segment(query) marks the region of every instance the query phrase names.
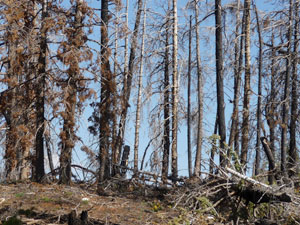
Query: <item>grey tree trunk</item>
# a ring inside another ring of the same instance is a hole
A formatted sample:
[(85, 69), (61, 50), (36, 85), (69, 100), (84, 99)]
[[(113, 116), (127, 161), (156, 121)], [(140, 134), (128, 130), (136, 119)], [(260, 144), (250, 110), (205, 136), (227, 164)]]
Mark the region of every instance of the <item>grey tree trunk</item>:
[(188, 66), (188, 83), (187, 94), (188, 98), (187, 107), (187, 140), (188, 160), (188, 167), (189, 177), (192, 177), (193, 173), (192, 168), (192, 157), (191, 138), (191, 68), (192, 58), (191, 54), (192, 36), (192, 16), (190, 16), (189, 27), (189, 47)]
[(299, 160), (299, 157), (297, 153), (296, 140), (296, 131), (298, 119), (298, 90), (297, 85), (299, 81), (298, 80), (298, 71), (297, 67), (299, 43), (299, 37), (298, 33), (299, 29), (299, 3), (297, 0), (295, 3), (294, 11), (295, 9), (294, 28), (293, 53), (292, 64), (292, 82), (291, 103), (291, 107), (290, 130), (290, 141), (289, 146), (288, 163), (289, 175), (291, 176), (295, 175), (295, 174), (299, 168), (297, 168)]
[(196, 41), (196, 47), (197, 67), (197, 76), (198, 106), (198, 114), (197, 135), (197, 146), (195, 164), (195, 168), (194, 175), (196, 176), (200, 176), (201, 174), (201, 160), (202, 150), (203, 130), (202, 128), (203, 124), (203, 83), (200, 53), (200, 45), (199, 24), (199, 20), (198, 22), (199, 12), (197, 2), (196, 0), (195, 2), (195, 21)]
[(287, 159), (287, 136), (288, 124), (289, 114), (290, 92), (290, 79), (291, 75), (292, 59), (292, 39), (293, 31), (292, 33), (293, 28), (292, 26), (294, 18), (293, 12), (294, 10), (293, 5), (293, 0), (289, 0), (289, 20), (287, 37), (288, 39), (287, 55), (286, 62), (286, 70), (284, 86), (284, 95), (282, 101), (283, 101), (282, 108), (282, 115), (281, 136), (281, 172), (283, 173), (284, 177), (287, 177), (286, 161)]
[(226, 136), (225, 113), (224, 93), (223, 80), (223, 51), (222, 47), (223, 43), (222, 38), (222, 11), (221, 0), (215, 0), (215, 15), (216, 37), (216, 70), (217, 92), (217, 104), (218, 124), (218, 128), (220, 139), (220, 166), (223, 167), (226, 165), (226, 160), (224, 152), (225, 150)]
[[(250, 85), (251, 73), (250, 68), (251, 70), (250, 53), (250, 0), (245, 0), (244, 3), (244, 12), (245, 34), (245, 77), (243, 106), (243, 112), (242, 133), (241, 155), (241, 165), (246, 166), (247, 160), (248, 149), (249, 137), (249, 119), (250, 101), (251, 89)], [(244, 172), (246, 172), (246, 167), (245, 167), (244, 168)]]
[(256, 134), (257, 132), (256, 139), (256, 150), (255, 163), (254, 174), (257, 175), (259, 174), (260, 164), (261, 158), (260, 154), (261, 144), (261, 134), (262, 114), (261, 108), (262, 94), (262, 66), (263, 61), (262, 58), (263, 54), (262, 50), (263, 46), (263, 42), (261, 33), (261, 29), (260, 24), (258, 12), (256, 5), (257, 4), (254, 4), (256, 17), (257, 23), (257, 29), (259, 41), (259, 47), (258, 66), (258, 90), (257, 109), (257, 121)]
[[(230, 150), (234, 144), (234, 148), (236, 155), (239, 155), (239, 138), (240, 136), (238, 131), (239, 117), (239, 103), (241, 84), (241, 73), (242, 69), (243, 51), (244, 29), (242, 24), (242, 29), (240, 33), (240, 23), (241, 25), (240, 16), (240, 0), (237, 0), (236, 22), (235, 39), (235, 43), (234, 47), (235, 51), (234, 77), (234, 94), (233, 107), (232, 120), (229, 139), (229, 143), (228, 143)], [(240, 44), (239, 42), (240, 39)]]
[(140, 119), (141, 109), (142, 95), (143, 83), (142, 85), (143, 68), (144, 50), (145, 42), (146, 22), (146, 0), (145, 0), (144, 5), (144, 16), (143, 20), (142, 37), (141, 55), (140, 58), (141, 62), (140, 63), (140, 67), (138, 79), (138, 93), (137, 104), (136, 119), (135, 134), (134, 153), (134, 172), (137, 173), (138, 171), (138, 159), (139, 141), (139, 137)]

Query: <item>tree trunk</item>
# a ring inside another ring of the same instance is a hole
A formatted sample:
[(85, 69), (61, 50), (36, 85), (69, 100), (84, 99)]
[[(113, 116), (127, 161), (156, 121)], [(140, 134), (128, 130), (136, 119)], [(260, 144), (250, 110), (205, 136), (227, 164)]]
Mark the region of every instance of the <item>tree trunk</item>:
[(220, 166), (223, 167), (226, 165), (226, 161), (224, 152), (225, 150), (226, 135), (225, 114), (224, 92), (223, 81), (223, 51), (222, 47), (223, 43), (222, 38), (222, 11), (221, 0), (215, 0), (215, 15), (216, 37), (216, 70), (217, 92), (217, 103), (218, 123), (218, 127), (220, 139)]
[(45, 89), (46, 65), (47, 43), (47, 29), (44, 28), (46, 24), (46, 19), (48, 15), (47, 6), (48, 2), (47, 0), (43, 0), (42, 7), (42, 22), (41, 31), (42, 29), (41, 35), (40, 52), (38, 62), (38, 78), (36, 81), (36, 129), (35, 150), (36, 154), (35, 163), (35, 172), (34, 177), (35, 181), (41, 181), (41, 180), (45, 174), (44, 165), (44, 142), (45, 120), (45, 114), (44, 116), (45, 111), (44, 106), (45, 108)]
[(141, 107), (142, 97), (142, 93), (143, 85), (142, 81), (143, 71), (144, 49), (145, 43), (146, 21), (146, 2), (145, 0), (144, 7), (144, 13), (143, 24), (142, 39), (141, 54), (140, 58), (141, 62), (140, 63), (140, 67), (138, 81), (138, 93), (137, 104), (136, 119), (135, 134), (134, 153), (134, 172), (137, 173), (138, 171), (138, 159), (139, 141), (139, 137), (140, 119)]
[(246, 172), (246, 167), (248, 150), (249, 136), (249, 122), (250, 100), (251, 89), (250, 85), (251, 73), (250, 68), (251, 70), (250, 51), (250, 0), (245, 0), (244, 3), (244, 12), (245, 34), (245, 74), (244, 89), (243, 110), (242, 135), (241, 154), (241, 163), (244, 167), (244, 172)]
[(288, 39), (287, 55), (286, 62), (286, 70), (284, 86), (284, 95), (282, 101), (283, 101), (282, 108), (282, 115), (281, 136), (281, 171), (286, 178), (287, 176), (286, 164), (287, 154), (287, 137), (288, 121), (289, 117), (290, 89), (290, 79), (291, 75), (292, 59), (292, 50), (291, 52), (292, 46), (292, 26), (294, 18), (293, 17), (293, 0), (290, 0), (289, 7), (289, 20), (287, 37)]
[(296, 141), (296, 130), (298, 119), (298, 90), (297, 86), (298, 82), (298, 76), (297, 63), (298, 59), (299, 39), (298, 41), (299, 35), (298, 36), (299, 26), (299, 13), (298, 11), (299, 7), (299, 3), (297, 0), (295, 3), (294, 11), (295, 9), (294, 30), (294, 40), (292, 64), (292, 81), (291, 104), (291, 108), (290, 131), (290, 141), (289, 152), (288, 163), (289, 175), (291, 176), (295, 175), (296, 170), (298, 169), (297, 167), (299, 159), (297, 152)]
[[(120, 118), (118, 135), (117, 140), (117, 145), (116, 143), (118, 161), (120, 161), (120, 153), (123, 145), (124, 139), (124, 135), (126, 127), (126, 121), (128, 109), (130, 105), (129, 104), (130, 97), (131, 93), (132, 80), (134, 71), (134, 65), (135, 61), (138, 38), (138, 34), (139, 30), (141, 15), (143, 2), (142, 0), (138, 0), (138, 6), (137, 10), (136, 17), (133, 34), (131, 40), (130, 54), (129, 56), (128, 71), (126, 68), (124, 74), (125, 75), (124, 80), (122, 105), (122, 109)], [(125, 47), (127, 46), (125, 41)], [(125, 56), (125, 62), (126, 60), (126, 54)], [(126, 67), (126, 62), (125, 65)]]
[(257, 109), (257, 125), (256, 130), (257, 134), (256, 139), (256, 150), (255, 163), (254, 174), (257, 175), (259, 174), (260, 162), (261, 159), (260, 154), (260, 143), (261, 133), (262, 115), (261, 108), (262, 88), (262, 62), (263, 64), (262, 58), (263, 42), (261, 34), (261, 30), (258, 12), (257, 8), (255, 3), (254, 8), (255, 6), (255, 11), (257, 23), (257, 29), (259, 41), (259, 47), (258, 66), (258, 90)]
[(188, 167), (189, 177), (192, 177), (193, 173), (192, 168), (192, 157), (191, 138), (191, 63), (192, 59), (191, 53), (192, 37), (191, 33), (192, 29), (192, 16), (190, 16), (189, 27), (189, 47), (188, 66), (188, 83), (187, 94), (188, 98), (187, 107), (187, 141), (188, 159)]
[(178, 68), (177, 70), (178, 65), (178, 61), (177, 57), (178, 51), (178, 28), (177, 7), (177, 0), (173, 0), (173, 75), (172, 80), (173, 78), (172, 95), (172, 143), (171, 147), (172, 153), (172, 176), (177, 178), (178, 174), (178, 167), (177, 163), (178, 158), (177, 151), (177, 143), (178, 121)]
[[(165, 41), (164, 65), (164, 84), (163, 82), (164, 90), (164, 120), (163, 124), (164, 128), (163, 145), (163, 153), (162, 172), (162, 177), (164, 181), (167, 179), (168, 175), (169, 168), (170, 138), (170, 91), (169, 70), (169, 37), (170, 11), (170, 6), (168, 8), (168, 12), (166, 24)], [(170, 1), (168, 1), (169, 5), (170, 5)]]
[(109, 46), (109, 39), (108, 35), (109, 19), (110, 17), (108, 8), (109, 0), (102, 0), (101, 3), (101, 57), (101, 92), (99, 108), (100, 115), (100, 119), (99, 123), (100, 125), (99, 140), (100, 145), (99, 146), (100, 160), (99, 181), (101, 182), (109, 177), (110, 173), (108, 169), (109, 155), (109, 151), (110, 147), (109, 138), (111, 135), (110, 123), (112, 118), (111, 115), (111, 106), (112, 102), (111, 100), (112, 94), (112, 90), (115, 90), (111, 83), (113, 75), (110, 68), (110, 64), (109, 59), (110, 55)]
[[(244, 36), (243, 38), (244, 30), (244, 26), (242, 21), (242, 29), (241, 33), (239, 32), (240, 28), (240, 0), (237, 0), (236, 22), (235, 39), (235, 43), (234, 47), (235, 51), (234, 77), (234, 94), (232, 120), (229, 139), (229, 143), (228, 143), (230, 150), (234, 144), (234, 148), (236, 155), (239, 155), (239, 134), (238, 130), (239, 118), (239, 100), (240, 96), (241, 80), (242, 63), (243, 57), (243, 44)], [(240, 47), (238, 42), (240, 39)]]
[[(71, 180), (71, 171), (72, 151), (75, 145), (76, 137), (75, 130), (75, 123), (76, 125), (75, 117), (75, 113), (77, 101), (77, 88), (78, 77), (80, 73), (79, 65), (80, 59), (80, 53), (76, 51), (82, 46), (82, 38), (79, 38), (82, 33), (82, 14), (81, 10), (82, 6), (82, 0), (77, 0), (76, 5), (75, 17), (74, 24), (74, 32), (71, 36), (69, 42), (70, 45), (73, 45), (74, 53), (73, 51), (74, 56), (71, 60), (70, 65), (67, 71), (68, 77), (68, 83), (66, 89), (64, 102), (65, 106), (65, 110), (63, 118), (64, 120), (62, 133), (60, 134), (62, 143), (62, 146), (60, 158), (60, 173), (59, 182), (62, 184), (70, 184)], [(73, 41), (77, 39), (81, 41)]]
[(196, 47), (197, 67), (197, 76), (198, 106), (198, 114), (197, 135), (197, 146), (195, 164), (195, 169), (194, 173), (197, 177), (201, 175), (201, 157), (202, 151), (203, 131), (202, 127), (203, 121), (203, 82), (202, 75), (200, 49), (199, 24), (198, 20), (199, 12), (198, 8), (197, 1), (195, 1), (195, 20), (196, 40)]

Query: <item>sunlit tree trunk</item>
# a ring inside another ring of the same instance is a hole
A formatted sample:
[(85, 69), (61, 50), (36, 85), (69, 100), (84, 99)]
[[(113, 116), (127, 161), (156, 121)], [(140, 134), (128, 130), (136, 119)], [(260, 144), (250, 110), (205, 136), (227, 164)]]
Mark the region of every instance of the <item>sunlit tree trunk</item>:
[(284, 85), (284, 95), (282, 101), (283, 101), (282, 106), (282, 115), (281, 136), (281, 171), (286, 178), (287, 175), (286, 163), (287, 155), (287, 139), (288, 121), (289, 117), (290, 89), (290, 79), (291, 75), (292, 59), (292, 36), (293, 34), (292, 29), (293, 19), (294, 21), (293, 14), (294, 9), (293, 6), (293, 0), (289, 0), (289, 16), (288, 31), (287, 35), (288, 41), (287, 53), (286, 64), (286, 69)]
[(197, 177), (201, 175), (201, 160), (202, 150), (203, 130), (202, 126), (203, 122), (203, 82), (201, 65), (200, 46), (199, 24), (198, 17), (199, 17), (199, 13), (197, 1), (195, 1), (195, 21), (196, 41), (196, 47), (197, 67), (197, 77), (198, 107), (198, 114), (197, 135), (197, 146), (195, 164), (195, 169), (194, 173)]
[(192, 16), (190, 16), (189, 27), (189, 45), (188, 64), (188, 82), (187, 95), (188, 99), (187, 106), (187, 141), (188, 161), (188, 168), (189, 176), (190, 178), (193, 174), (192, 167), (192, 157), (191, 138), (191, 64), (192, 58), (191, 54), (192, 40)]
[(138, 159), (139, 141), (139, 137), (140, 119), (141, 109), (142, 95), (143, 83), (142, 85), (143, 69), (144, 49), (145, 44), (146, 16), (146, 0), (145, 0), (144, 7), (144, 16), (143, 21), (142, 38), (141, 54), (140, 58), (141, 62), (140, 63), (140, 67), (138, 79), (138, 92), (136, 118), (135, 134), (134, 153), (134, 172), (136, 173), (138, 170)]
[(164, 62), (164, 81), (163, 85), (164, 89), (164, 120), (163, 125), (164, 129), (163, 144), (163, 153), (162, 172), (162, 177), (164, 181), (165, 181), (168, 175), (169, 167), (170, 144), (170, 93), (169, 68), (170, 64), (169, 57), (169, 37), (170, 11), (170, 0), (168, 0), (168, 13), (166, 21), (165, 43)]
[[(234, 48), (235, 54), (234, 52), (235, 57), (234, 70), (234, 95), (233, 106), (232, 121), (230, 130), (229, 143), (230, 144), (228, 144), (231, 149), (234, 144), (234, 149), (236, 153), (236, 155), (239, 155), (239, 138), (240, 136), (238, 131), (239, 117), (239, 100), (240, 96), (241, 80), (242, 63), (243, 57), (243, 44), (244, 36), (243, 38), (244, 28), (240, 33), (240, 23), (241, 25), (240, 16), (240, 0), (237, 0), (236, 19), (235, 40)], [(240, 44), (239, 42), (240, 39)]]
[(178, 160), (177, 150), (178, 120), (178, 68), (177, 70), (178, 64), (178, 31), (177, 4), (177, 0), (173, 0), (173, 60), (173, 74), (172, 78), (173, 82), (172, 89), (172, 142), (171, 146), (172, 156), (172, 176), (177, 178), (178, 174), (178, 164), (177, 166)]
[[(245, 68), (244, 91), (243, 108), (243, 112), (242, 133), (241, 155), (241, 162), (243, 166), (245, 166), (247, 162), (248, 147), (249, 139), (249, 122), (250, 100), (251, 89), (250, 85), (251, 73), (250, 68), (251, 70), (250, 53), (250, 0), (245, 0), (244, 3), (244, 12), (245, 34)], [(246, 171), (246, 168), (244, 168), (244, 171)]]
[[(135, 21), (134, 30), (131, 39), (130, 51), (128, 65), (128, 69), (124, 69), (124, 77), (125, 75), (123, 86), (123, 93), (121, 106), (122, 108), (120, 117), (119, 128), (116, 147), (118, 153), (117, 153), (119, 160), (117, 161), (120, 161), (120, 155), (124, 140), (124, 135), (126, 127), (126, 122), (127, 114), (129, 106), (129, 102), (131, 93), (132, 82), (134, 70), (134, 63), (136, 56), (136, 52), (138, 40), (139, 27), (140, 25), (143, 2), (142, 0), (138, 0), (137, 7), (137, 11)], [(125, 47), (127, 46), (125, 41)], [(125, 56), (125, 61), (126, 59), (126, 54)]]
[(258, 11), (256, 5), (255, 6), (254, 4), (257, 23), (257, 29), (259, 41), (259, 47), (258, 66), (258, 90), (257, 109), (257, 115), (256, 140), (256, 150), (255, 163), (254, 174), (257, 175), (259, 174), (260, 164), (261, 156), (260, 158), (261, 140), (260, 142), (261, 134), (262, 114), (261, 110), (262, 92), (262, 62), (263, 64), (262, 57), (263, 43), (259, 18)]
[(299, 33), (299, 3), (297, 0), (295, 3), (294, 11), (295, 9), (294, 28), (294, 37), (293, 44), (292, 63), (292, 81), (291, 104), (291, 108), (290, 131), (290, 139), (288, 159), (288, 163), (289, 175), (292, 176), (296, 173), (299, 160), (299, 157), (297, 153), (296, 140), (296, 131), (298, 119), (298, 90), (297, 86), (299, 82), (298, 79), (298, 72), (297, 65), (298, 60), (299, 38), (298, 31)]

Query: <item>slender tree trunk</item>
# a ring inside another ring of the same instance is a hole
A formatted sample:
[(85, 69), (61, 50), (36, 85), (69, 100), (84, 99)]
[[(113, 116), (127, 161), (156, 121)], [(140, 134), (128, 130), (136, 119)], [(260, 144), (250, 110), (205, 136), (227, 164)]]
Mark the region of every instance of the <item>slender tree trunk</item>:
[(45, 89), (46, 65), (47, 43), (47, 29), (45, 29), (47, 15), (48, 13), (47, 6), (48, 2), (47, 0), (43, 0), (42, 7), (42, 22), (41, 31), (42, 29), (41, 36), (40, 49), (40, 53), (38, 61), (38, 78), (36, 81), (36, 130), (35, 149), (36, 155), (34, 169), (35, 172), (34, 177), (35, 181), (41, 181), (41, 180), (45, 174), (44, 165), (44, 142), (45, 120)]
[(196, 176), (200, 176), (201, 174), (201, 159), (202, 149), (203, 131), (202, 127), (203, 121), (203, 82), (202, 75), (200, 49), (200, 45), (199, 24), (199, 20), (198, 22), (199, 12), (197, 2), (199, 1), (195, 1), (195, 20), (196, 40), (196, 47), (197, 67), (197, 79), (198, 99), (198, 114), (197, 135), (197, 146), (196, 155), (195, 166), (195, 170), (194, 172)]
[(177, 7), (177, 0), (173, 0), (173, 75), (172, 80), (173, 78), (172, 95), (172, 143), (171, 147), (172, 151), (172, 176), (177, 178), (178, 174), (178, 167), (177, 163), (178, 158), (177, 151), (177, 142), (178, 120), (178, 68), (178, 61), (177, 57), (178, 51), (178, 28)]
[(218, 123), (218, 127), (220, 139), (220, 166), (223, 167), (226, 165), (226, 161), (224, 152), (225, 150), (226, 135), (225, 114), (224, 92), (223, 81), (223, 51), (222, 47), (223, 43), (222, 38), (222, 9), (221, 0), (215, 0), (215, 15), (216, 37), (216, 70), (217, 92), (217, 103)]
[[(214, 159), (215, 153), (217, 149), (217, 140), (218, 139), (214, 138), (212, 144), (211, 152), (210, 156), (209, 169), (210, 176), (211, 175), (215, 172), (213, 170), (215, 166)], [(214, 135), (217, 135), (218, 129), (218, 117), (216, 114), (216, 117), (214, 127)]]
[[(241, 80), (242, 63), (243, 57), (243, 44), (244, 36), (243, 38), (244, 30), (242, 25), (242, 29), (241, 33), (239, 32), (240, 28), (240, 0), (237, 0), (236, 22), (235, 39), (235, 43), (234, 47), (235, 51), (234, 77), (234, 96), (233, 105), (232, 122), (230, 131), (229, 142), (229, 148), (233, 148), (232, 147), (234, 143), (234, 149), (237, 155), (239, 155), (239, 134), (238, 130), (239, 118), (239, 100), (240, 96)], [(240, 47), (239, 44), (239, 39), (240, 41)]]
[(187, 107), (187, 141), (188, 159), (188, 166), (189, 176), (190, 178), (193, 174), (192, 167), (192, 157), (191, 138), (191, 65), (192, 61), (191, 50), (192, 34), (191, 36), (192, 28), (192, 16), (190, 16), (189, 27), (189, 47), (188, 66), (188, 85), (187, 94), (188, 98)]
[(261, 30), (258, 12), (256, 5), (257, 4), (254, 4), (256, 17), (257, 23), (257, 29), (259, 41), (259, 47), (258, 66), (258, 90), (257, 109), (257, 125), (256, 148), (255, 165), (254, 174), (257, 175), (259, 174), (260, 162), (261, 158), (260, 156), (261, 142), (260, 137), (261, 139), (261, 133), (262, 115), (261, 108), (262, 88), (262, 62), (263, 64), (262, 58), (263, 42), (261, 34)]
[[(169, 167), (170, 139), (170, 90), (169, 71), (169, 67), (170, 63), (169, 58), (169, 37), (170, 11), (170, 6), (168, 8), (168, 12), (166, 24), (165, 43), (164, 64), (164, 84), (163, 82), (164, 88), (164, 121), (163, 126), (164, 126), (163, 147), (163, 154), (162, 171), (162, 175), (164, 182), (168, 176)], [(170, 1), (168, 1), (169, 5), (170, 5)]]
[(143, 86), (142, 82), (143, 70), (144, 48), (145, 44), (146, 21), (146, 0), (145, 0), (144, 5), (144, 13), (143, 24), (142, 39), (141, 54), (140, 58), (141, 58), (139, 74), (138, 81), (138, 94), (137, 103), (136, 120), (135, 135), (134, 154), (134, 172), (137, 173), (138, 171), (138, 156), (139, 142), (139, 138), (140, 118), (141, 108), (142, 96), (142, 92)]
[[(249, 139), (249, 122), (250, 100), (251, 89), (250, 84), (251, 73), (250, 69), (251, 67), (250, 56), (250, 0), (245, 0), (244, 3), (244, 9), (245, 37), (245, 79), (244, 90), (243, 111), (242, 133), (241, 156), (241, 163), (244, 167), (245, 166), (247, 162), (248, 147)], [(244, 173), (246, 170), (246, 168), (244, 168)]]
[(292, 26), (294, 18), (293, 17), (293, 0), (290, 0), (289, 7), (289, 20), (287, 37), (288, 39), (287, 57), (286, 60), (286, 68), (285, 81), (283, 101), (282, 108), (282, 115), (281, 136), (281, 171), (286, 178), (287, 176), (286, 162), (287, 156), (287, 131), (288, 127), (289, 111), (289, 106), (290, 100), (289, 102), (290, 94), (290, 79), (291, 75), (292, 59), (291, 51), (292, 47)]
[(109, 159), (109, 150), (110, 148), (109, 137), (111, 137), (110, 120), (111, 122), (111, 100), (112, 90), (111, 83), (113, 74), (111, 72), (109, 59), (110, 55), (109, 46), (108, 47), (109, 41), (108, 33), (109, 21), (110, 16), (108, 8), (109, 0), (102, 0), (101, 3), (101, 56), (101, 92), (99, 109), (100, 113), (100, 127), (99, 138), (100, 144), (99, 148), (100, 156), (100, 160), (99, 181), (101, 182), (106, 179), (110, 176), (110, 174), (107, 167)]
[[(62, 142), (62, 146), (60, 158), (60, 173), (59, 182), (62, 184), (70, 184), (71, 180), (71, 171), (72, 151), (75, 145), (76, 138), (75, 129), (76, 120), (75, 117), (75, 113), (77, 102), (77, 88), (78, 77), (80, 73), (79, 65), (80, 59), (79, 60), (80, 53), (76, 51), (82, 46), (82, 38), (79, 39), (79, 36), (82, 35), (82, 8), (83, 0), (77, 0), (76, 3), (75, 15), (73, 29), (74, 27), (74, 32), (69, 41), (69, 45), (73, 45), (73, 51), (74, 57), (70, 63), (70, 65), (67, 71), (68, 77), (68, 83), (66, 88), (65, 99), (65, 111), (63, 127), (62, 133), (60, 134)], [(75, 38), (79, 41), (74, 42)]]
[(291, 108), (290, 131), (290, 140), (289, 153), (288, 162), (289, 176), (293, 176), (296, 172), (299, 159), (297, 152), (296, 141), (296, 130), (298, 119), (298, 90), (297, 86), (298, 82), (298, 74), (297, 65), (298, 59), (299, 39), (298, 41), (299, 35), (298, 36), (299, 28), (299, 13), (298, 11), (299, 7), (299, 3), (297, 0), (295, 3), (294, 11), (295, 9), (294, 30), (294, 42), (292, 60), (292, 81), (291, 104)]
[[(123, 144), (124, 140), (124, 136), (126, 125), (126, 121), (129, 104), (129, 101), (131, 93), (132, 80), (134, 71), (134, 66), (136, 54), (137, 45), (137, 41), (141, 17), (143, 2), (142, 0), (138, 0), (138, 6), (137, 10), (136, 17), (133, 34), (131, 39), (130, 56), (129, 54), (128, 71), (126, 68), (125, 73), (124, 84), (123, 89), (123, 93), (122, 110), (120, 118), (119, 127), (118, 137), (117, 139), (118, 143), (116, 146), (118, 152), (118, 156), (119, 160), (117, 161), (120, 161), (120, 154)], [(125, 59), (126, 61), (126, 57), (125, 55)]]
[[(271, 49), (272, 47), (271, 54), (271, 94), (270, 99), (268, 105), (269, 103), (270, 110), (266, 113), (267, 115), (267, 122), (269, 127), (270, 133), (270, 146), (273, 156), (275, 155), (275, 118), (276, 102), (275, 104), (276, 94), (275, 89), (272, 87), (275, 87), (275, 79), (276, 81), (275, 74), (276, 76), (275, 63), (276, 51), (274, 45), (274, 31), (272, 31), (272, 38)], [(273, 169), (269, 164), (269, 173), (268, 180), (270, 184), (273, 184), (275, 180), (274, 174), (272, 173)]]

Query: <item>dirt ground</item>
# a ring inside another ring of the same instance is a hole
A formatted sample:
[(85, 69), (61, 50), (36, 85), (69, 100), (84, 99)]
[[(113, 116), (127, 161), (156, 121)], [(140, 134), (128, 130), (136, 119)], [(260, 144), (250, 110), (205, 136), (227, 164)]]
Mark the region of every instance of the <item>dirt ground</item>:
[[(88, 211), (89, 224), (122, 224), (126, 225), (143, 224), (188, 224), (183, 209), (173, 209), (171, 205), (166, 205), (157, 199), (145, 198), (137, 197), (133, 195), (119, 196), (99, 196), (93, 189), (78, 185), (66, 186), (54, 184), (48, 185), (33, 183), (20, 183), (16, 184), (5, 184), (0, 185), (0, 224), (67, 224), (68, 218), (68, 214), (74, 209), (78, 215), (84, 210)], [(196, 224), (214, 224), (210, 217), (206, 218), (200, 216), (192, 219)], [(20, 219), (23, 223), (17, 223)]]

